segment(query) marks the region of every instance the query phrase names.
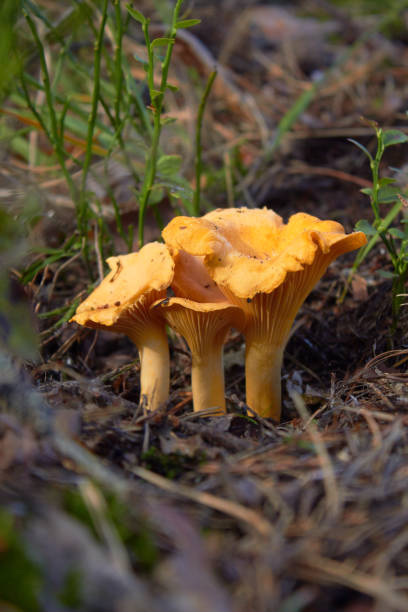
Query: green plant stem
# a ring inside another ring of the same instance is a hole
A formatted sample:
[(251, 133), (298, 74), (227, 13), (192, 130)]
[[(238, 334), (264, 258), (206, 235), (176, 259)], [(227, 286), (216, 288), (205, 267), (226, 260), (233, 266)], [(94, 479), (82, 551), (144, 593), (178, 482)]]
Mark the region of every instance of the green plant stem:
[[(38, 111), (36, 107), (33, 103), (31, 99), (30, 94), (28, 90), (26, 76), (24, 72), (21, 72), (20, 78), (25, 98), (26, 101), (29, 108), (38, 122), (50, 142), (52, 143), (52, 137), (50, 132), (43, 118)], [(44, 91), (44, 88), (41, 89)]]
[(148, 84), (151, 97), (154, 117), (152, 141), (148, 158), (146, 171), (141, 191), (139, 206), (139, 225), (138, 229), (139, 249), (144, 245), (144, 224), (146, 211), (149, 201), (151, 191), (156, 175), (156, 169), (158, 152), (161, 130), (161, 116), (165, 91), (167, 84), (168, 73), (177, 30), (177, 22), (179, 13), (183, 0), (177, 0), (176, 4), (173, 11), (172, 20), (166, 54), (161, 66), (162, 70), (160, 88), (160, 93), (154, 96), (154, 60), (153, 51), (148, 34), (148, 21), (143, 26), (147, 46), (149, 67), (148, 74)]
[[(100, 90), (101, 53), (102, 49), (104, 33), (107, 17), (108, 0), (104, 0), (102, 7), (102, 16), (94, 51), (94, 75), (93, 82), (94, 84), (92, 96), (91, 111), (88, 120), (87, 138), (85, 156), (83, 165), (79, 206), (78, 223), (80, 233), (82, 237), (86, 237), (88, 226), (88, 207), (86, 189), (86, 183), (92, 157), (93, 134), (94, 134)], [(85, 251), (84, 254), (85, 259), (88, 260), (88, 251), (87, 242), (85, 239), (84, 244)]]
[(196, 125), (196, 148), (195, 171), (196, 188), (194, 193), (193, 206), (194, 215), (198, 216), (200, 213), (201, 178), (202, 170), (202, 151), (201, 140), (203, 117), (206, 104), (208, 97), (217, 74), (217, 70), (213, 70), (210, 74), (199, 106)]
[[(352, 279), (359, 266), (378, 241), (380, 239), (384, 240), (385, 233), (393, 221), (400, 211), (403, 205), (402, 202), (396, 202), (394, 205), (384, 218), (385, 219), (380, 219), (380, 223), (377, 229), (376, 234), (372, 236), (366, 245), (361, 248), (358, 252), (348, 276), (341, 294), (338, 301), (342, 303), (346, 295)], [(385, 244), (388, 250), (386, 242)]]
[(400, 265), (398, 266), (397, 271), (398, 276), (393, 280), (392, 291), (392, 318), (391, 335), (393, 336), (397, 329), (404, 291), (406, 290), (406, 285), (408, 274), (408, 265), (406, 261), (404, 262), (399, 262)]
[(114, 0), (116, 24), (115, 33), (115, 50), (114, 57), (115, 79), (115, 84), (116, 88), (114, 105), (115, 121), (116, 126), (119, 126), (121, 122), (120, 116), (123, 79), (122, 60), (123, 23), (120, 3), (119, 0)]
[(375, 128), (377, 139), (377, 149), (376, 153), (375, 158), (370, 161), (370, 165), (372, 174), (373, 185), (372, 189), (371, 204), (374, 213), (375, 219), (375, 224), (377, 228), (382, 220), (380, 214), (379, 203), (378, 199), (380, 187), (379, 174), (379, 168), (382, 157), (384, 153), (383, 133), (382, 128)]
[[(23, 73), (24, 81), (27, 85), (27, 83), (35, 88), (36, 90), (45, 92), (45, 89), (43, 85), (35, 79), (28, 73)], [(79, 106), (75, 104), (71, 100), (69, 106), (70, 110), (77, 114), (81, 119), (87, 120), (89, 114)], [(109, 134), (109, 130), (106, 125), (101, 122), (97, 120), (96, 125), (102, 133)], [(54, 93), (53, 97), (55, 101), (63, 105), (65, 101), (65, 96), (60, 96), (56, 93)], [(67, 55), (68, 59), (70, 57)]]
[[(73, 69), (87, 79), (90, 77), (86, 67), (82, 63), (77, 61), (75, 57), (68, 47), (65, 39), (49, 20), (31, 0), (24, 0), (24, 3), (34, 15), (44, 23), (48, 30), (46, 36), (46, 40), (51, 36), (57, 41), (66, 48), (66, 55)], [(112, 125), (114, 125), (113, 118), (108, 105), (100, 93), (100, 101), (106, 111)], [(93, 34), (97, 37), (97, 31), (93, 22), (91, 13), (86, 10), (86, 17)], [(80, 116), (87, 118), (89, 114), (75, 105), (71, 104), (70, 108)], [(41, 90), (41, 85), (34, 80), (29, 74), (26, 80)], [(106, 126), (99, 122), (95, 122), (102, 131), (108, 131)], [(73, 0), (79, 8), (85, 4), (79, 0)], [(63, 103), (65, 101), (56, 95), (55, 96), (56, 100)], [(103, 81), (101, 81), (101, 86), (103, 85)]]
[[(62, 139), (58, 127), (58, 123), (55, 108), (55, 102), (51, 87), (49, 73), (43, 46), (33, 19), (25, 9), (23, 13), (32, 34), (38, 50), (41, 68), (43, 74), (44, 88), (50, 119), (50, 130), (45, 129), (45, 133), (47, 133), (55, 152), (70, 191), (71, 197), (75, 204), (77, 200), (77, 191), (71, 176), (66, 166), (65, 159), (65, 153)], [(35, 109), (34, 105), (31, 104), (30, 108), (34, 113), (41, 126), (46, 127), (39, 114)], [(25, 88), (24, 79), (23, 86)]]

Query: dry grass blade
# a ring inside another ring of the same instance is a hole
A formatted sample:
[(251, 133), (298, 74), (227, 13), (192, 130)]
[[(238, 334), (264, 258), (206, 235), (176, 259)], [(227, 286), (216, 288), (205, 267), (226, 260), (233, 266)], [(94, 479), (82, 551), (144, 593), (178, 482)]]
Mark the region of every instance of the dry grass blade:
[(359, 407), (354, 408), (346, 405), (343, 405), (338, 408), (340, 411), (344, 411), (352, 413), (366, 417), (367, 416), (371, 418), (376, 418), (383, 421), (388, 422), (393, 422), (397, 417), (393, 415), (383, 412), (376, 410), (369, 410), (365, 408)]
[(259, 513), (230, 500), (221, 498), (209, 493), (198, 491), (185, 485), (182, 485), (163, 477), (140, 466), (136, 466), (129, 469), (133, 474), (142, 479), (168, 492), (179, 496), (184, 497), (230, 516), (244, 522), (263, 537), (270, 537), (274, 532), (272, 524), (268, 521)]
[(86, 479), (82, 479), (79, 483), (79, 489), (96, 528), (101, 539), (105, 544), (114, 565), (121, 571), (130, 571), (131, 566), (127, 552), (114, 526), (108, 518), (108, 511), (105, 499), (97, 487), (90, 481)]
[(129, 483), (104, 464), (96, 457), (86, 449), (74, 441), (56, 432), (53, 437), (53, 443), (55, 447), (62, 455), (72, 460), (83, 471), (98, 482), (105, 486), (108, 490), (112, 490), (121, 497), (127, 494), (129, 490)]
[(408, 608), (408, 597), (398, 593), (393, 587), (391, 582), (378, 576), (367, 574), (356, 570), (355, 566), (347, 562), (340, 562), (312, 555), (308, 555), (306, 559), (299, 565), (298, 570), (303, 579), (314, 581), (318, 581), (343, 585), (375, 598), (381, 604), (382, 611), (386, 609), (401, 612), (405, 612)]
[(303, 400), (299, 393), (292, 391), (290, 395), (298, 412), (305, 424), (320, 460), (323, 473), (323, 480), (326, 492), (326, 500), (328, 511), (335, 515), (339, 514), (341, 501), (339, 489), (336, 482), (336, 478), (331, 460), (324, 443), (316, 426), (311, 419)]

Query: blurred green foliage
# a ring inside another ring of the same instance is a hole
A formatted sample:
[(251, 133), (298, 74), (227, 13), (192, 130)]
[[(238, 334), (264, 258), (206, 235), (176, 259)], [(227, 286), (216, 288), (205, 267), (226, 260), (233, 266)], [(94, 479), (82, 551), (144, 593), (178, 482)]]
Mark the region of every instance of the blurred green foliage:
[(393, 321), (390, 334), (396, 333), (401, 308), (405, 295), (405, 289), (408, 276), (408, 225), (406, 215), (402, 216), (400, 228), (392, 224), (397, 220), (403, 207), (407, 205), (406, 194), (397, 183), (396, 178), (383, 176), (380, 175), (380, 167), (383, 156), (387, 148), (408, 142), (408, 135), (396, 129), (385, 130), (372, 121), (368, 123), (374, 128), (377, 140), (377, 150), (374, 156), (360, 143), (352, 139), (348, 139), (354, 144), (366, 155), (369, 161), (372, 175), (372, 187), (364, 188), (360, 191), (369, 197), (374, 219), (372, 223), (365, 219), (360, 220), (355, 227), (366, 234), (368, 241), (366, 245), (362, 247), (356, 257), (349, 279), (380, 238), (390, 257), (393, 268), (392, 272), (381, 270), (383, 277), (392, 279), (392, 313)]
[[(154, 541), (151, 529), (147, 522), (139, 517), (132, 516), (132, 510), (113, 493), (104, 491), (103, 495), (106, 503), (106, 520), (113, 525), (122, 543), (126, 548), (133, 564), (141, 571), (149, 573), (156, 565), (158, 558), (158, 550)], [(64, 494), (64, 509), (72, 516), (85, 525), (95, 538), (99, 539), (96, 527), (83, 497), (77, 489), (67, 489)]]
[(19, 72), (21, 64), (21, 56), (17, 44), (15, 26), (18, 17), (21, 11), (21, 2), (18, 0), (1, 0), (0, 5), (0, 103), (8, 90), (9, 85), (14, 82), (14, 76)]
[(381, 18), (380, 31), (387, 36), (391, 37), (396, 34), (400, 35), (406, 32), (406, 27), (403, 19), (401, 19), (401, 13), (408, 5), (406, 0), (389, 0), (385, 3), (384, 0), (331, 0), (332, 3), (345, 11), (350, 12), (352, 15), (364, 18), (376, 15)]
[(30, 217), (33, 211), (27, 203), (27, 206), (17, 219), (0, 207), (0, 350), (7, 352), (24, 359), (33, 360), (38, 359), (37, 338), (33, 317), (27, 303), (21, 299), (21, 295), (14, 295), (10, 279), (9, 270), (20, 263), (27, 249), (25, 236)]
[[(8, 351), (25, 359), (35, 359), (37, 355), (37, 341), (32, 319), (27, 305), (21, 301), (20, 296), (14, 295), (10, 281), (9, 274), (9, 269), (19, 264), (27, 246), (25, 240), (26, 231), (33, 218), (38, 212), (34, 202), (27, 200), (18, 214), (13, 212), (15, 207), (13, 202), (7, 203), (7, 211), (5, 205), (0, 206), (0, 350)], [(17, 43), (16, 22), (21, 12), (21, 2), (17, 0), (1, 0), (0, 5), (0, 103), (8, 92), (21, 68), (22, 58), (22, 53)]]
[(331, 2), (339, 7), (352, 10), (354, 14), (362, 15), (365, 14), (384, 14), (389, 11), (397, 10), (402, 6), (404, 6), (404, 0), (389, 0), (387, 3), (382, 0), (331, 0)]
[(81, 594), (83, 577), (79, 570), (72, 569), (67, 572), (62, 590), (60, 591), (58, 599), (59, 599), (60, 603), (69, 608), (75, 610), (80, 606), (82, 601)]
[(142, 459), (147, 469), (164, 476), (169, 479), (175, 479), (185, 472), (188, 469), (193, 469), (206, 460), (206, 456), (204, 452), (197, 452), (192, 458), (179, 452), (173, 452), (165, 454), (152, 445), (149, 450), (142, 454)]
[(25, 612), (37, 612), (41, 609), (39, 603), (39, 595), (42, 584), (41, 571), (27, 553), (22, 539), (18, 533), (14, 518), (5, 510), (0, 508), (0, 610), (3, 603), (12, 604)]

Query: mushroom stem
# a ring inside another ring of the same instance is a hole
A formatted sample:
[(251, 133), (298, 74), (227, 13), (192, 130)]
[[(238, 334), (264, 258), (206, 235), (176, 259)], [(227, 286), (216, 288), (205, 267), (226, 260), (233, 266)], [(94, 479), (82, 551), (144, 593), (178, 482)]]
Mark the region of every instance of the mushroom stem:
[(249, 343), (247, 338), (245, 361), (246, 385), (246, 401), (249, 407), (262, 417), (269, 417), (279, 421), (281, 412), (281, 370), (283, 358), (284, 346), (268, 345), (260, 341), (249, 341)]
[(193, 407), (195, 412), (213, 407), (216, 408), (209, 416), (222, 414), (226, 412), (224, 384), (223, 355), (223, 344), (214, 343), (210, 350), (208, 346), (205, 352), (192, 354), (192, 362), (191, 379), (193, 398)]
[(227, 302), (209, 303), (202, 303), (179, 297), (174, 297), (158, 303), (162, 311), (163, 315), (171, 327), (184, 337), (190, 349), (192, 357), (192, 387), (194, 412), (215, 408), (204, 416), (210, 416), (225, 413), (226, 409), (225, 404), (223, 358), (223, 345), (226, 339), (230, 327), (241, 322), (242, 314), (239, 308)]
[(129, 331), (127, 335), (136, 345), (139, 351), (140, 363), (140, 402), (144, 404), (150, 412), (155, 410), (168, 401), (170, 378), (170, 363), (168, 341), (164, 325), (156, 324), (154, 325), (149, 325), (147, 332), (140, 337), (140, 333)]

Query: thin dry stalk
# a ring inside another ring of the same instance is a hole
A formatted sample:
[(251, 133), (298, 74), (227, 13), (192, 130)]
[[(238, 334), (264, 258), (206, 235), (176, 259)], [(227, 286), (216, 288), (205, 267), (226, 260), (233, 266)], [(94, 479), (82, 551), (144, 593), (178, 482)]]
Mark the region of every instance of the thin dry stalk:
[(305, 424), (305, 430), (307, 424), (307, 430), (315, 447), (320, 460), (323, 472), (323, 476), (327, 499), (326, 500), (328, 511), (336, 516), (339, 514), (341, 502), (340, 492), (337, 484), (334, 469), (329, 454), (318, 430), (315, 424), (310, 420), (310, 416), (303, 400), (299, 393), (292, 391), (290, 395), (298, 412)]
[(361, 593), (364, 593), (382, 602), (393, 610), (400, 612), (405, 612), (408, 608), (408, 598), (394, 589), (392, 583), (389, 578), (383, 579), (378, 576), (372, 576), (357, 570), (355, 566), (348, 562), (340, 562), (313, 555), (308, 555), (306, 559), (299, 565), (298, 569), (301, 576), (305, 579), (317, 580), (331, 584), (336, 583), (356, 590)]
[(191, 500), (223, 513), (247, 524), (261, 536), (267, 538), (271, 536), (274, 532), (272, 524), (264, 518), (260, 513), (244, 507), (236, 502), (221, 498), (209, 493), (198, 491), (194, 489), (169, 480), (140, 466), (136, 466), (129, 469), (134, 475), (168, 492)]

